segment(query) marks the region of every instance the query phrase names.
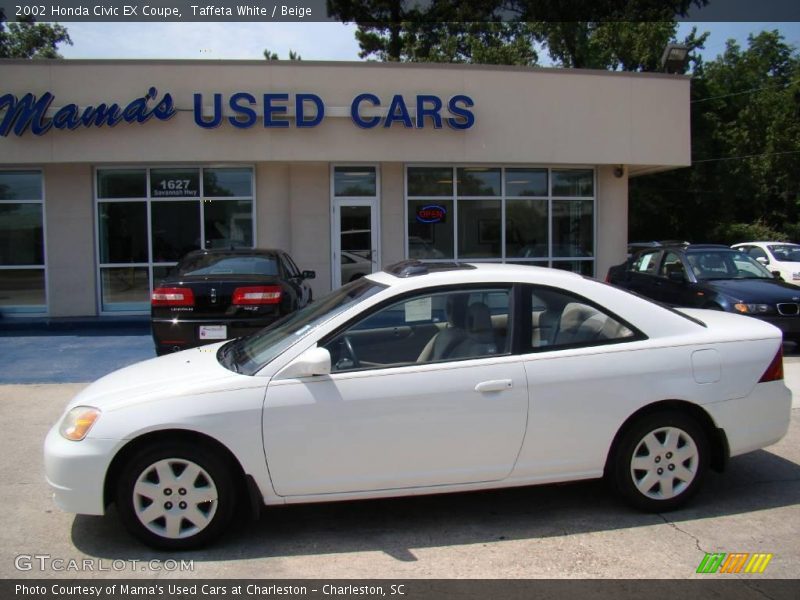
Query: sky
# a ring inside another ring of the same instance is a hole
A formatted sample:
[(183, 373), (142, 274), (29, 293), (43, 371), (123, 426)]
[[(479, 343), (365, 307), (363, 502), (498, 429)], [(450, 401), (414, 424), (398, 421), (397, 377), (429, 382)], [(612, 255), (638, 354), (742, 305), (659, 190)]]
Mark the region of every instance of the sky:
[[(240, 59), (261, 60), (265, 47), (277, 53), (281, 59), (286, 59), (290, 49), (298, 53), (306, 60), (330, 60), (351, 61), (360, 60), (358, 56), (359, 48), (354, 36), (355, 26), (350, 24), (316, 22), (312, 23), (266, 23), (262, 22), (204, 23), (114, 23), (64, 22), (74, 42), (74, 46), (61, 46), (60, 51), (65, 58), (80, 59), (102, 58), (109, 59), (214, 59), (223, 60)], [(711, 60), (724, 50), (727, 39), (734, 38), (745, 48), (748, 34), (766, 30), (777, 29), (783, 33), (787, 41), (800, 49), (800, 23), (713, 22), (709, 23), (683, 23), (679, 25), (678, 39), (682, 39), (695, 25), (700, 33), (708, 30), (711, 34), (702, 53), (704, 60)], [(540, 64), (549, 65), (548, 56), (540, 56)]]

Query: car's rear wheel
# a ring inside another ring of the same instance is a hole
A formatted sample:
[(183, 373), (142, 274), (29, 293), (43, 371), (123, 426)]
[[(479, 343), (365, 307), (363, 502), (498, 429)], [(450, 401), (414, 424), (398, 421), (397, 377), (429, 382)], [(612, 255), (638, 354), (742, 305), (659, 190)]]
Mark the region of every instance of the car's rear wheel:
[(709, 461), (709, 445), (707, 437), (701, 426), (689, 416), (676, 412), (665, 412), (645, 416), (634, 423), (620, 439), (611, 469), (612, 483), (625, 500), (638, 509), (650, 512), (658, 512), (676, 509), (683, 505), (697, 492), (707, 472)]
[(116, 500), (122, 522), (133, 535), (152, 547), (174, 550), (195, 548), (210, 542), (226, 531), (231, 523), (236, 499), (235, 488), (229, 465), (205, 447), (174, 443), (162, 443), (139, 452), (123, 467), (118, 481)]

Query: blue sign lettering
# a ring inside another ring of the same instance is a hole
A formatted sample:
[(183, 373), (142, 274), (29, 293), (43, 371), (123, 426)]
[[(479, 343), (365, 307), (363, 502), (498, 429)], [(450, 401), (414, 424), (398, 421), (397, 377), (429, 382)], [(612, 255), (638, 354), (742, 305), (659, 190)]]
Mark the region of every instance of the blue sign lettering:
[[(67, 104), (59, 108), (51, 115), (55, 96), (49, 91), (38, 97), (30, 92), (19, 98), (11, 94), (0, 95), (0, 136), (6, 137), (12, 134), (21, 136), (29, 130), (39, 137), (52, 129), (73, 130), (83, 127), (113, 127), (119, 123), (144, 123), (153, 118), (166, 121), (177, 113), (171, 94), (165, 93), (157, 102), (158, 90), (152, 86), (143, 97), (136, 98), (123, 107), (116, 103), (109, 104), (103, 103), (82, 108), (75, 104)], [(248, 92), (236, 92), (225, 98), (222, 93), (213, 93), (210, 114), (205, 114), (204, 93), (193, 94), (193, 117), (196, 125), (204, 129), (218, 128), (224, 120), (237, 129), (253, 128), (261, 118), (264, 128), (312, 128), (322, 124), (326, 114), (325, 103), (319, 95), (312, 93), (294, 93), (294, 120), (290, 118), (289, 107), (292, 100), (289, 93), (262, 93), (260, 106), (256, 96)], [(475, 122), (472, 97), (456, 94), (445, 103), (438, 95), (421, 94), (408, 98), (400, 94), (394, 94), (385, 110), (375, 110), (385, 106), (380, 97), (367, 91), (356, 96), (350, 104), (351, 121), (357, 126), (364, 129), (397, 127), (423, 129), (428, 125), (440, 130), (445, 122), (451, 129), (462, 130), (471, 128)], [(416, 113), (413, 119), (409, 106)]]
[(38, 99), (30, 92), (19, 99), (11, 94), (0, 95), (0, 111), (7, 109), (0, 125), (0, 136), (7, 137), (11, 132), (20, 137), (30, 128), (33, 134), (39, 136), (48, 132), (51, 128), (72, 130), (82, 127), (101, 127), (105, 125), (112, 127), (122, 121), (129, 123), (143, 123), (154, 117), (160, 120), (167, 120), (177, 113), (170, 93), (165, 94), (159, 102), (151, 108), (149, 103), (159, 95), (156, 87), (151, 87), (145, 96), (133, 100), (123, 109), (116, 103), (109, 105), (103, 103), (81, 109), (75, 104), (68, 104), (62, 107), (48, 120), (47, 113), (55, 98), (52, 93), (46, 92)]

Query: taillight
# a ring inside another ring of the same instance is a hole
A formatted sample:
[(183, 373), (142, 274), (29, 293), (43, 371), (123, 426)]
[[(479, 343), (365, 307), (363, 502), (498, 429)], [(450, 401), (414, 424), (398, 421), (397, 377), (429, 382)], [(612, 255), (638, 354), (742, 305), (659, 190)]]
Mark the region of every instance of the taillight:
[(232, 304), (237, 305), (252, 305), (275, 304), (280, 303), (282, 295), (282, 288), (279, 286), (255, 286), (251, 287), (240, 287), (235, 289), (232, 299)]
[(155, 289), (151, 296), (151, 306), (194, 306), (194, 296), (191, 288), (175, 287), (161, 287)]
[(758, 383), (782, 380), (784, 377), (782, 355), (782, 348), (779, 349), (772, 361), (760, 379)]

